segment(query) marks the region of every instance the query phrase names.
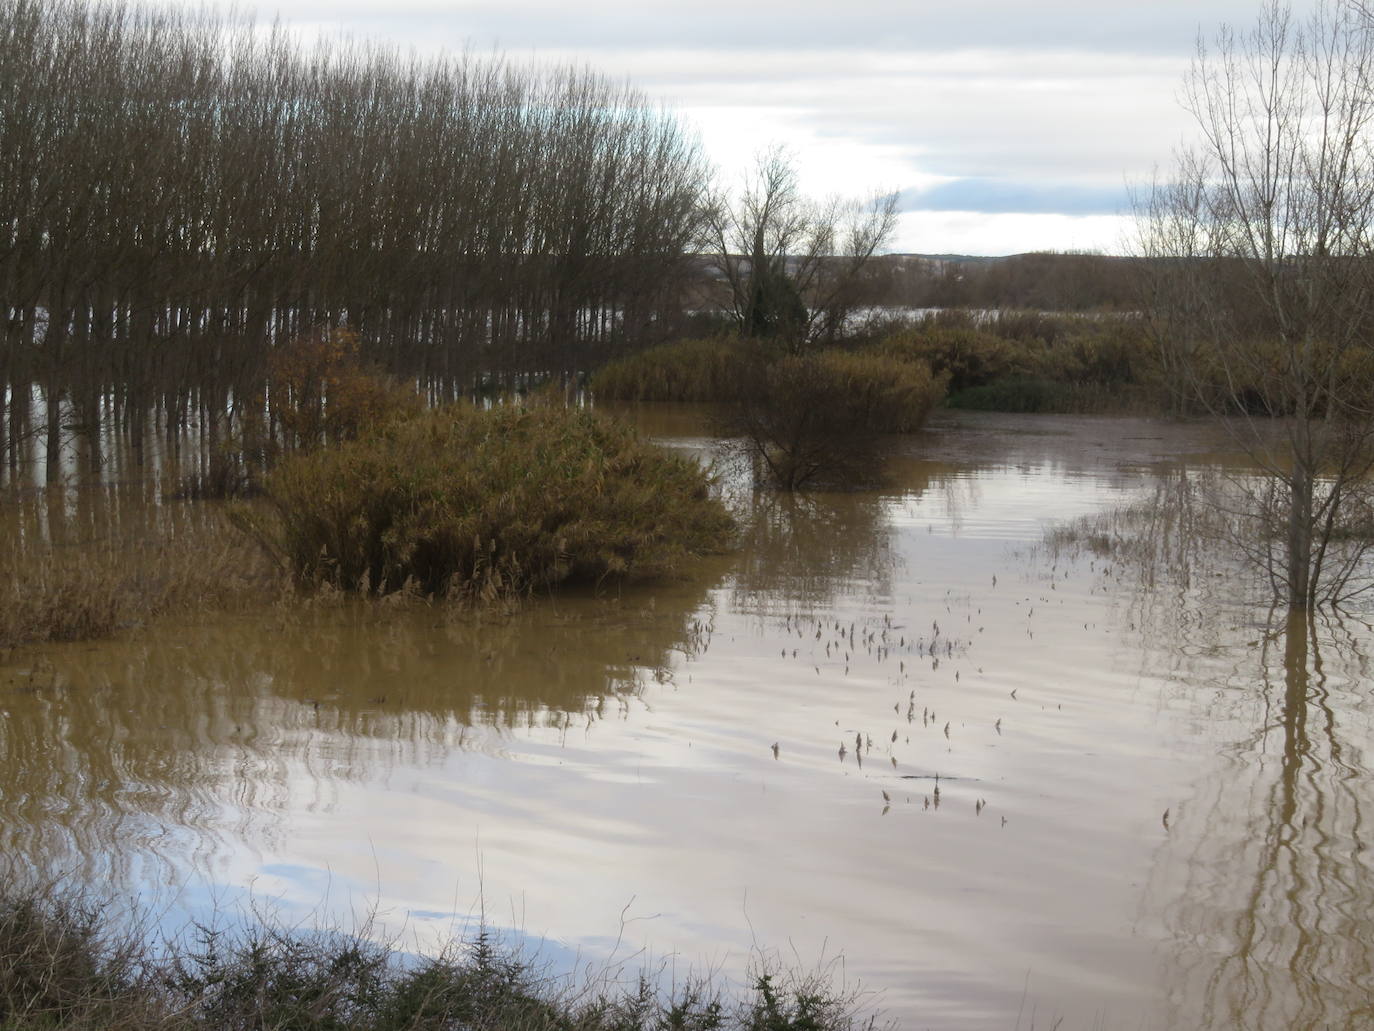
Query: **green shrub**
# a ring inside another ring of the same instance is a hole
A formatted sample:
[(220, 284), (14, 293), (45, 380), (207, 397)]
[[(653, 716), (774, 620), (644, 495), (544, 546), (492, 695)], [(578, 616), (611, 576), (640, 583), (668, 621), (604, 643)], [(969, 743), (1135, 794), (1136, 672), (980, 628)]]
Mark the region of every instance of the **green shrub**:
[(741, 358), (738, 343), (730, 338), (717, 337), (704, 339), (689, 339), (648, 349), (608, 364), (593, 375), (590, 385), (593, 394), (601, 400), (719, 402), (729, 396), (740, 370)]
[(343, 589), (390, 593), (407, 585), (427, 595), (454, 595), (486, 599), (548, 588), (566, 581), (649, 577), (671, 572), (686, 556), (722, 550), (731, 538), (734, 523), (711, 491), (708, 473), (688, 458), (672, 455), (639, 440), (629, 428), (594, 413), (546, 403), (482, 409), (465, 404), (435, 410), (333, 448), (289, 456), (269, 475), (266, 485), (267, 512), (241, 508), (239, 518), (304, 585), (327, 583)]
[(880, 435), (915, 432), (944, 394), (944, 378), (933, 375), (925, 364), (876, 354), (827, 351), (810, 355), (787, 357), (771, 364), (757, 363), (739, 381), (736, 397), (725, 430), (741, 438), (746, 452), (761, 463), (776, 486), (791, 491), (816, 480), (851, 481), (870, 478)]

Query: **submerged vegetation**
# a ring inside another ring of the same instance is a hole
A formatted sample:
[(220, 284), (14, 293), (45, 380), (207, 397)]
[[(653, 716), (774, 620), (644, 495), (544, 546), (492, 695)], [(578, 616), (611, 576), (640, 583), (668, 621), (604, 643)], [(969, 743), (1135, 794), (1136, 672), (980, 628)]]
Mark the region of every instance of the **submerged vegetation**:
[(943, 393), (943, 379), (932, 375), (924, 363), (903, 361), (879, 355), (832, 350), (805, 355), (790, 355), (772, 363), (756, 362), (748, 366), (722, 426), (766, 472), (768, 481), (787, 491), (818, 483), (851, 483), (878, 478), (877, 446), (882, 436), (919, 430)]
[(721, 337), (660, 346), (607, 366), (590, 381), (594, 394), (603, 399), (713, 402), (719, 407), (718, 429), (728, 450), (742, 450), (757, 462), (770, 484), (790, 491), (819, 482), (852, 483), (876, 478), (878, 438), (917, 431), (943, 396), (946, 375), (933, 375), (925, 362), (876, 350), (849, 351), (836, 348), (795, 353), (755, 341)]
[(672, 573), (689, 557), (722, 550), (732, 541), (733, 521), (711, 489), (709, 473), (688, 457), (674, 456), (638, 439), (630, 428), (593, 412), (556, 403), (508, 404), (485, 409), (466, 404), (448, 406), (383, 426), (351, 442), (286, 457), (266, 480), (266, 508), (240, 509), (240, 521), (299, 582), (382, 594), (410, 588), (423, 594), (489, 600), (544, 590), (566, 582), (640, 579)]
[(82, 1031), (164, 1031), (282, 1029), (297, 1031), (443, 1031), (460, 1028), (476, 1031), (840, 1031), (874, 1027), (877, 1018), (862, 1016), (860, 994), (836, 987), (826, 975), (759, 969), (750, 978), (751, 991), (738, 999), (705, 978), (661, 989), (645, 974), (624, 984), (610, 972), (581, 981), (548, 973), (535, 959), (500, 944), (484, 931), (422, 960), (409, 957), (395, 941), (376, 943), (365, 926), (356, 934), (326, 931), (307, 933), (252, 919), (233, 931), (198, 924), (188, 938), (156, 948), (135, 929), (120, 931), (111, 906), (62, 888), (23, 889), (12, 886), (0, 889), (0, 1026), (7, 1031), (44, 1031), (57, 1027)]
[(262, 555), (227, 524), (218, 511), (190, 511), (186, 505), (175, 506), (150, 523), (135, 526), (103, 525), (79, 527), (52, 540), (36, 532), (39, 521), (55, 522), (59, 517), (48, 508), (65, 505), (65, 498), (32, 496), (8, 506), (7, 532), (0, 536), (0, 649), (52, 641), (82, 640), (104, 636), (170, 613), (222, 609), (274, 596), (282, 582)]
[[(836, 351), (849, 351), (924, 365), (944, 387), (937, 399), (955, 407), (1067, 413), (1165, 410), (1173, 400), (1160, 374), (1155, 349), (1142, 319), (1115, 315), (1084, 316), (1015, 311), (978, 312), (952, 310), (909, 317), (893, 312), (868, 324), (858, 321)], [(747, 367), (760, 356), (781, 357), (780, 348), (728, 336), (659, 345), (607, 364), (591, 378), (590, 387), (599, 398), (644, 401), (733, 401), (748, 384)]]

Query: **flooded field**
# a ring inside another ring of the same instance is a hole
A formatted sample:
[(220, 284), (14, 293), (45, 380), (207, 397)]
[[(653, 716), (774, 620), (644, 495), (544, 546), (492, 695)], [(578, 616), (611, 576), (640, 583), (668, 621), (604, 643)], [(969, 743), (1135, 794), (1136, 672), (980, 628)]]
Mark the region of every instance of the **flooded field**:
[[(375, 906), (380, 923), (419, 948), (487, 922), (566, 968), (576, 961), (739, 975), (760, 949), (874, 989), (874, 1004), (909, 1028), (1356, 1028), (1374, 1024), (1374, 890), (1363, 805), (1370, 796), (1372, 626), (1366, 612), (1329, 614), (1295, 635), (1235, 568), (1198, 554), (1187, 569), (1142, 569), (1100, 535), (1046, 533), (1148, 498), (1185, 471), (1240, 467), (1205, 427), (1139, 420), (941, 414), (896, 457), (885, 489), (787, 498), (726, 486), (748, 527), (742, 548), (669, 585), (559, 596), (481, 620), (426, 607), (317, 604), (160, 621), (100, 642), (18, 651), (0, 665), (0, 853), (155, 900), (169, 925), (252, 896), (301, 921), (341, 919)], [(72, 490), (53, 512), (10, 498), (7, 525), (37, 534), (69, 520), (188, 518), (138, 484), (94, 493)], [(639, 413), (645, 429), (674, 448), (707, 449), (699, 412)]]

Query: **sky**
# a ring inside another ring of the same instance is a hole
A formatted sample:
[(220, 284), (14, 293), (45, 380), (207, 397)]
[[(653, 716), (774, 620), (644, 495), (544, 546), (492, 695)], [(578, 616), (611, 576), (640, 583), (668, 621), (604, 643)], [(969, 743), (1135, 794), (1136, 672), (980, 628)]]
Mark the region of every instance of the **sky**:
[(280, 0), (279, 8), (258, 10), (259, 18), (277, 15), (303, 33), (347, 34), (420, 51), (499, 50), (515, 58), (579, 63), (632, 83), (683, 116), (697, 131), (724, 184), (740, 182), (757, 153), (775, 143), (791, 149), (806, 191), (821, 196), (900, 191), (901, 217), (889, 251), (1006, 255), (1032, 250), (1088, 250), (1119, 254), (1129, 248), (1131, 191), (1167, 169), (1192, 127), (1178, 93), (1201, 32), (1210, 36), (1220, 24), (1253, 25), (1261, 0), (1156, 0), (1121, 4), (1110, 0), (671, 0)]

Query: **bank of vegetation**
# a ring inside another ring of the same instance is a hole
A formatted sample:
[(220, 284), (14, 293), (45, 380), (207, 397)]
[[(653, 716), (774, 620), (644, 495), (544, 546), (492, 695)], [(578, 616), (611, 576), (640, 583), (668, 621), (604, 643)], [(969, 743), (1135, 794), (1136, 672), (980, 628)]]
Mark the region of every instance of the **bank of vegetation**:
[[(922, 375), (941, 388), (938, 395), (912, 407), (903, 432), (918, 428), (932, 405), (1019, 412), (1093, 413), (1167, 411), (1175, 400), (1161, 374), (1155, 345), (1145, 321), (1135, 316), (1042, 314), (1037, 312), (949, 310), (906, 317), (892, 312), (856, 327), (837, 347), (805, 353), (863, 357), (877, 380)], [(737, 337), (723, 335), (663, 345), (613, 361), (596, 372), (589, 382), (594, 395), (607, 399), (733, 403), (758, 382), (748, 374), (751, 367), (771, 364), (791, 352)]]
[(645, 976), (624, 984), (609, 974), (580, 981), (547, 973), (534, 959), (502, 946), (484, 932), (424, 959), (406, 955), (395, 942), (374, 942), (366, 933), (300, 932), (250, 918), (236, 920), (233, 931), (199, 927), (182, 940), (157, 945), (131, 929), (130, 915), (70, 890), (10, 886), (0, 888), (0, 1026), (7, 1031), (166, 1031), (291, 1029), (295, 1031), (512, 1031), (844, 1031), (875, 1026), (875, 1018), (862, 1016), (857, 994), (835, 986), (826, 976), (763, 969), (753, 975), (746, 991), (735, 995), (705, 979), (690, 979), (664, 990)]
[(684, 575), (695, 557), (729, 550), (737, 530), (706, 466), (640, 439), (631, 427), (550, 392), (480, 404), (461, 401), (426, 408), (419, 396), (360, 360), (352, 333), (311, 334), (274, 353), (268, 384), (277, 396), (275, 435), (251, 419), (222, 440), (195, 474), (179, 476), (165, 496), (150, 484), (88, 485), (14, 493), (0, 512), (13, 522), (0, 550), (0, 647), (101, 637), (176, 611), (206, 613), (289, 598), (292, 586), (308, 595), (323, 589), (374, 596), (398, 593), (475, 605), (502, 603), (576, 583), (602, 586)]

